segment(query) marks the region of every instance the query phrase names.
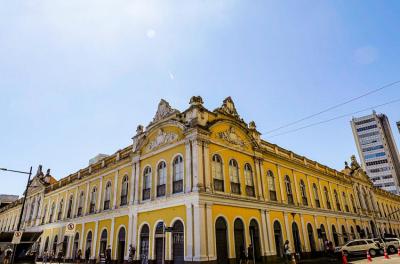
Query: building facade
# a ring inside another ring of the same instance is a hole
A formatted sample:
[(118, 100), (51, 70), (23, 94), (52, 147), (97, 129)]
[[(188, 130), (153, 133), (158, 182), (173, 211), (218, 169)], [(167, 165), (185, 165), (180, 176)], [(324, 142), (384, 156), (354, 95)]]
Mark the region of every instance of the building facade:
[(399, 132), (400, 134), (400, 122), (399, 120), (396, 124)]
[(400, 166), (399, 155), (387, 116), (383, 114), (377, 114), (374, 112), (370, 115), (352, 119), (351, 124), (356, 144), (363, 168), (367, 173), (376, 187), (378, 187), (395, 194), (400, 194), (400, 189), (399, 185), (400, 179)]
[[(43, 232), (38, 242), (39, 256), (45, 251), (64, 251), (68, 259), (73, 259), (78, 249), (93, 260), (99, 260), (99, 253), (111, 245), (113, 261), (121, 262), (128, 259), (128, 245), (136, 247), (135, 260), (147, 259), (154, 263), (190, 263), (234, 263), (243, 249), (248, 250), (250, 243), (257, 264), (282, 257), (284, 240), (289, 240), (293, 252), (306, 255), (323, 250), (324, 240), (331, 240), (336, 246), (350, 239), (362, 237), (376, 237), (382, 234), (400, 234), (400, 197), (375, 187), (353, 157), (350, 165), (346, 165), (342, 171), (338, 171), (261, 139), (254, 122), (245, 123), (239, 115), (231, 98), (226, 98), (221, 106), (212, 111), (205, 108), (201, 97), (191, 97), (189, 108), (182, 112), (172, 108), (166, 101), (161, 100), (154, 118), (146, 128), (139, 125), (130, 145), (58, 181), (53, 181), (49, 173), (45, 177), (40, 169), (33, 180), (35, 184), (27, 191), (27, 206), (23, 213), (23, 230)], [(0, 227), (3, 232), (14, 230), (21, 207), (20, 200), (0, 210)], [(65, 236), (66, 225), (70, 222), (76, 223), (75, 235)]]

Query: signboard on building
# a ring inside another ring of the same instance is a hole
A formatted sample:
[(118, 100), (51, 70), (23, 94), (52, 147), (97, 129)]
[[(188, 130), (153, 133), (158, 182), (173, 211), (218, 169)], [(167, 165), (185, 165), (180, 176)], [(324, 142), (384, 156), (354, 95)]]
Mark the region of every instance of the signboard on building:
[(70, 222), (69, 224), (68, 222), (65, 230), (65, 235), (68, 236), (73, 236), (75, 235), (75, 231), (76, 227), (75, 223)]
[(13, 244), (20, 244), (23, 232), (21, 231), (15, 231), (13, 236), (12, 243)]

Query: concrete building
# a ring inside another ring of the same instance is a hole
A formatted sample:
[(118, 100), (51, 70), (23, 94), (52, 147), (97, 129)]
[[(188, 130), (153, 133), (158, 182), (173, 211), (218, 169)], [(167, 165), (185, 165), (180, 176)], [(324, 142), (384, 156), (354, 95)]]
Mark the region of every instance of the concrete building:
[(352, 119), (351, 124), (356, 144), (363, 168), (371, 179), (375, 186), (396, 194), (400, 194), (400, 189), (399, 185), (400, 179), (400, 167), (399, 154), (391, 129), (387, 116), (383, 114), (377, 114), (375, 111), (370, 115)]
[(14, 195), (0, 194), (0, 208), (1, 208), (16, 201), (18, 199), (18, 195)]
[[(182, 111), (174, 109), (162, 99), (152, 121), (145, 127), (139, 125), (130, 145), (120, 149), (106, 157), (56, 181), (47, 173), (47, 179), (39, 168), (27, 193), (26, 206), (23, 212), (23, 231), (41, 233), (37, 241), (37, 250), (39, 257), (45, 252), (64, 252), (68, 261), (72, 260), (79, 249), (94, 262), (98, 262), (100, 253), (110, 244), (113, 263), (121, 263), (129, 259), (129, 245), (136, 247), (135, 263), (147, 263), (187, 264), (191, 263), (220, 264), (236, 263), (242, 249), (247, 250), (252, 243), (255, 263), (282, 263), (284, 241), (289, 239), (291, 251), (298, 253), (302, 257), (312, 257), (324, 251), (324, 242), (330, 240), (337, 246), (353, 238), (377, 237), (380, 233), (400, 235), (400, 197), (374, 186), (353, 156), (349, 165), (339, 171), (262, 139), (254, 122), (245, 122), (239, 115), (231, 98), (226, 98), (221, 105), (212, 111), (205, 108), (201, 97), (195, 96), (190, 101), (190, 106)], [(10, 233), (15, 230), (22, 203), (17, 202), (0, 209), (0, 232)], [(65, 233), (69, 222), (76, 223), (74, 232)]]

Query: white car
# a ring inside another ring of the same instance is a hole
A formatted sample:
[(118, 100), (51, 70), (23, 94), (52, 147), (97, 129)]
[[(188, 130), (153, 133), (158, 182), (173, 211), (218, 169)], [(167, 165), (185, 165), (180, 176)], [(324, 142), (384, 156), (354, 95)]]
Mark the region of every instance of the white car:
[(342, 252), (346, 255), (366, 255), (367, 250), (371, 256), (372, 257), (374, 257), (380, 252), (381, 248), (380, 243), (375, 241), (371, 239), (355, 239), (357, 240), (352, 240), (347, 242), (347, 243), (340, 247), (337, 247), (336, 250), (338, 252)]
[(382, 248), (385, 246), (386, 246), (387, 252), (390, 254), (395, 254), (397, 251), (400, 245), (400, 239), (396, 238), (385, 238), (381, 239), (379, 238), (375, 238), (374, 241), (379, 242)]

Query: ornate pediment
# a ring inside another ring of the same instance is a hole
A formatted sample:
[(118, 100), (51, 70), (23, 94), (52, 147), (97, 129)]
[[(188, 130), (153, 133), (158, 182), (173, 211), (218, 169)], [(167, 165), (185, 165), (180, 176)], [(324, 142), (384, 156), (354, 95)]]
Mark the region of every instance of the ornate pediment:
[(159, 129), (155, 138), (150, 141), (147, 146), (147, 150), (150, 151), (151, 151), (165, 145), (169, 143), (175, 142), (178, 138), (178, 134), (177, 134), (173, 132), (166, 132), (162, 129)]
[(231, 126), (230, 128), (224, 131), (220, 132), (217, 133), (217, 134), (219, 138), (229, 143), (240, 147), (244, 147), (245, 145), (245, 141), (241, 139), (241, 137), (236, 133), (235, 128)]
[(235, 117), (235, 118), (240, 119), (240, 118), (239, 114), (238, 114), (233, 101), (231, 97), (229, 95), (223, 102), (222, 106), (214, 110), (216, 112)]
[(175, 113), (178, 113), (179, 111), (175, 109), (172, 108), (168, 102), (163, 99), (162, 98), (160, 102), (159, 102), (157, 111), (151, 123), (152, 124), (161, 120)]

